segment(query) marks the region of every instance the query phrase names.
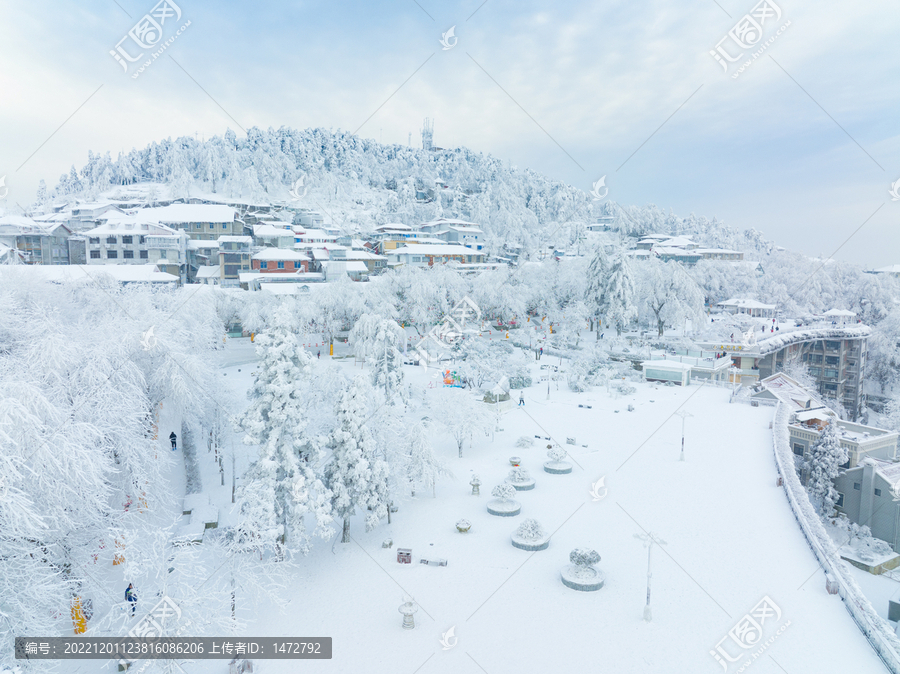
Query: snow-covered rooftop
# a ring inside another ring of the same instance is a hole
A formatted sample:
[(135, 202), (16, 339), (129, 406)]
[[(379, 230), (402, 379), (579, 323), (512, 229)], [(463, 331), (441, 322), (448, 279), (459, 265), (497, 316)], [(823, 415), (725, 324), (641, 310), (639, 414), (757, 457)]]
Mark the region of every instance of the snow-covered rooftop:
[[(194, 223), (232, 223), (235, 219), (236, 213), (235, 209), (229, 206), (213, 204), (173, 204), (166, 206), (141, 209), (135, 213), (135, 217), (148, 222), (158, 222), (175, 224)], [(106, 212), (103, 217), (108, 220), (118, 220), (124, 217), (119, 213)]]
[(397, 249), (385, 252), (388, 257), (397, 257), (405, 255), (412, 255), (435, 256), (439, 257), (446, 256), (484, 255), (482, 253), (461, 245), (453, 244), (435, 245), (418, 243), (403, 246)]
[(852, 317), (857, 316), (855, 312), (847, 310), (831, 309), (827, 311), (822, 315), (829, 317)]
[(162, 283), (177, 283), (180, 279), (174, 275), (159, 271), (155, 264), (137, 265), (111, 265), (104, 264), (100, 265), (18, 265), (6, 267), (0, 267), (0, 274), (6, 269), (23, 269), (28, 274), (51, 281), (60, 282), (74, 282), (95, 280), (107, 276), (120, 283), (137, 282)]
[(252, 237), (248, 236), (230, 235), (223, 235), (218, 237), (218, 243), (231, 243), (252, 244)]
[(195, 277), (199, 279), (218, 278), (220, 277), (221, 271), (219, 265), (213, 266), (204, 266), (198, 267)]
[(762, 303), (756, 300), (737, 298), (731, 298), (731, 299), (718, 303), (718, 306), (754, 309), (775, 309), (777, 305), (770, 305)]
[(285, 237), (294, 236), (294, 232), (289, 227), (280, 227), (270, 224), (257, 224), (253, 226), (253, 236), (260, 238)]
[(187, 248), (191, 250), (197, 250), (211, 248), (219, 248), (219, 240), (199, 240), (189, 239), (187, 242)]

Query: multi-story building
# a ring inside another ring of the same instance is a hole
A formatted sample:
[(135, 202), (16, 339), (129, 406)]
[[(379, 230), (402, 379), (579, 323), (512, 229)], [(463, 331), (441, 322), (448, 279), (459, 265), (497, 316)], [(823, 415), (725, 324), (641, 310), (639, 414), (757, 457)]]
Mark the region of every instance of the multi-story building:
[(263, 273), (282, 273), (309, 272), (310, 257), (304, 252), (287, 249), (268, 247), (252, 255), (251, 262), (251, 269)]
[(252, 236), (229, 236), (218, 237), (219, 247), (220, 285), (238, 287), (241, 272), (249, 272), (251, 267), (251, 254)]
[(180, 270), (173, 273), (182, 278), (180, 267), (186, 263), (185, 246), (187, 238), (185, 234), (164, 225), (132, 219), (126, 221), (118, 221), (112, 220), (84, 234), (87, 239), (87, 264), (144, 264), (157, 263), (162, 259), (172, 261), (163, 266), (177, 266)]
[(828, 339), (814, 339), (788, 344), (759, 358), (757, 362), (761, 379), (784, 370), (785, 365), (797, 362), (807, 365), (808, 374), (815, 379), (818, 392), (827, 398), (836, 399), (847, 411), (851, 419), (856, 420), (863, 412), (865, 405), (865, 395), (863, 391), (863, 383), (867, 357), (867, 336), (841, 336), (839, 331), (835, 331), (835, 336)]
[(69, 227), (58, 222), (37, 222), (25, 216), (7, 215), (0, 218), (0, 243), (10, 248), (18, 249), (25, 264), (58, 265), (69, 264), (69, 253), (68, 240), (72, 233)]
[(243, 236), (243, 222), (237, 218), (235, 209), (230, 206), (211, 204), (172, 204), (167, 206), (141, 209), (133, 216), (124, 216), (105, 214), (101, 217), (106, 219), (106, 223), (117, 223), (129, 220), (162, 224), (178, 230), (183, 230), (191, 240), (216, 240), (221, 236)]

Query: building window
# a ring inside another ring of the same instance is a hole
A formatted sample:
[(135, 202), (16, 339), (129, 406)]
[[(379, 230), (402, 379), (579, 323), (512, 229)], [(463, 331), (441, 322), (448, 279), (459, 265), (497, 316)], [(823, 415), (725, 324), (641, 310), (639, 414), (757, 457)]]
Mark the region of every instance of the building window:
[(133, 237), (129, 235), (127, 236), (123, 236), (122, 239), (122, 243), (125, 244), (132, 244), (133, 242)]
[(835, 350), (839, 350), (840, 348), (840, 342), (836, 341), (826, 341), (825, 344), (825, 348), (828, 349)]
[(139, 258), (142, 259), (148, 259), (148, 251), (146, 250), (140, 250), (139, 253)]
[(835, 506), (837, 507), (841, 507), (843, 506), (844, 494), (839, 492), (838, 492), (838, 497), (836, 501), (835, 502)]
[(285, 268), (285, 264), (284, 261), (278, 261), (277, 265), (278, 269), (283, 269)]
[(211, 230), (214, 229), (214, 224), (210, 223), (209, 225), (209, 229)]
[(99, 250), (91, 250), (90, 253), (90, 258), (93, 259), (100, 259), (101, 255)]
[(134, 251), (132, 250), (124, 250), (123, 253), (123, 258), (126, 259), (133, 259), (134, 257)]
[(839, 357), (835, 356), (829, 356), (825, 357), (825, 363), (829, 365), (837, 365), (839, 362)]
[(99, 237), (89, 237), (89, 243), (92, 244), (98, 244), (101, 242), (100, 241)]
[(117, 257), (117, 251), (113, 250), (109, 250), (108, 252), (107, 250), (107, 258), (110, 259), (116, 259)]
[(227, 224), (223, 224), (222, 227), (223, 230), (227, 230)]
[(832, 383), (825, 383), (822, 387), (827, 391), (836, 391), (837, 389), (837, 385)]
[(827, 378), (837, 378), (838, 376), (838, 371), (833, 369), (825, 369), (824, 372), (824, 376)]
[(820, 376), (822, 371), (821, 368), (813, 367), (809, 367), (808, 370), (810, 375), (814, 377), (818, 377)]
[(882, 492), (881, 489), (875, 488), (874, 491), (875, 496), (881, 496)]
[(804, 454), (804, 445), (800, 443), (794, 443), (793, 447), (793, 451), (795, 455), (803, 456)]
[(108, 236), (106, 239), (106, 243), (109, 244), (116, 244), (117, 241), (115, 236)]
[(856, 482), (856, 483), (853, 484), (853, 489), (859, 491), (861, 490), (861, 483)]
[(413, 256), (412, 258), (412, 262), (421, 262), (421, 256)]

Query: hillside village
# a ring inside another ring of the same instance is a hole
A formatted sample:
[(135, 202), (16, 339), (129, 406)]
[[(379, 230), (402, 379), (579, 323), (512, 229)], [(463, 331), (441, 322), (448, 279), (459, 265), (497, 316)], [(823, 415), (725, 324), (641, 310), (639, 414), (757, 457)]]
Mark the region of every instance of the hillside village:
[[(895, 588), (900, 579), (900, 395), (900, 277), (894, 266), (874, 271), (802, 256), (716, 221), (588, 200), (560, 187), (553, 212), (531, 198), (527, 216), (495, 195), (512, 185), (532, 195), (551, 188), (506, 169), (495, 191), (444, 178), (398, 178), (387, 173), (367, 185), (333, 172), (272, 182), (251, 199), (205, 191), (208, 183), (166, 163), (178, 181), (132, 180), (116, 185), (95, 167), (69, 178), (28, 208), (0, 214), (0, 298), (12, 319), (2, 327), (9, 390), (22, 386), (14, 372), (33, 372), (39, 383), (0, 413), (0, 428), (15, 428), (2, 492), (29, 496), (0, 502), (0, 515), (37, 541), (29, 516), (41, 507), (70, 522), (39, 563), (27, 547), (6, 550), (23, 563), (6, 582), (21, 602), (10, 612), (13, 629), (96, 635), (131, 629), (117, 589), (126, 582), (177, 602), (211, 633), (315, 632), (321, 623), (338, 639), (352, 640), (354, 601), (376, 614), (395, 598), (373, 575), (380, 565), (403, 579), (402, 628), (439, 627), (424, 607), (438, 605), (460, 625), (469, 593), (447, 594), (443, 578), (485, 594), (521, 561), (509, 556), (504, 518), (528, 514), (512, 535), (512, 547), (543, 556), (522, 574), (533, 589), (497, 602), (496, 638), (514, 638), (505, 626), (530, 610), (518, 600), (529, 595), (556, 609), (552, 637), (583, 632), (599, 618), (589, 605), (567, 609), (572, 589), (610, 597), (603, 629), (629, 641), (647, 582), (643, 620), (667, 626), (642, 646), (658, 668), (675, 656), (685, 672), (700, 658), (715, 666), (745, 653), (718, 635), (728, 630), (677, 564), (661, 563), (652, 607), (643, 556), (667, 543), (635, 521), (666, 531), (673, 559), (681, 559), (719, 595), (734, 587), (733, 572), (752, 579), (739, 610), (763, 584), (789, 612), (841, 645), (841, 663), (900, 663), (900, 607)], [(371, 633), (341, 656), (347, 667), (360, 668), (377, 637), (412, 658), (414, 645), (380, 617)], [(35, 576), (59, 587), (35, 615), (21, 590)], [(307, 600), (337, 607), (314, 617), (277, 595), (301, 586)], [(49, 483), (63, 485), (51, 499), (23, 471), (37, 451)], [(59, 441), (47, 408), (85, 425)], [(799, 592), (793, 579), (819, 565), (815, 590)], [(367, 587), (344, 593), (334, 563)], [(602, 508), (606, 480), (625, 516)], [(69, 455), (85, 466), (75, 489), (67, 476)], [(549, 668), (560, 663), (526, 648), (520, 655)], [(585, 652), (573, 651), (561, 660), (570, 668), (585, 667)], [(558, 570), (559, 545), (573, 547), (570, 567)], [(797, 663), (808, 649), (782, 644)], [(561, 529), (551, 536), (534, 517), (538, 515)], [(235, 560), (229, 576), (215, 577), (224, 560)], [(693, 648), (672, 656), (672, 638)], [(207, 593), (197, 590), (206, 574), (215, 579)], [(564, 525), (585, 504), (584, 521)], [(718, 545), (698, 534), (716, 530)], [(49, 439), (32, 451), (32, 435)], [(833, 663), (820, 653), (816, 668)]]

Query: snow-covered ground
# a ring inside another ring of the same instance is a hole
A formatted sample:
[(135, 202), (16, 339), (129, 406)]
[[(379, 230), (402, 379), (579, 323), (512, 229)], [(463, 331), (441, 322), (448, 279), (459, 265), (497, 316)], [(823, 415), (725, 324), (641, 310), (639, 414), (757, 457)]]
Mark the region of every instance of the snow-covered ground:
[[(455, 475), (438, 483), (436, 499), (424, 494), (401, 502), (392, 522), (366, 534), (360, 517), (354, 518), (351, 544), (319, 542), (299, 564), (287, 611), (237, 595), (238, 613), (249, 623), (245, 636), (333, 637), (332, 661), (257, 661), (257, 672), (335, 671), (385, 673), (593, 671), (628, 672), (722, 672), (710, 651), (766, 595), (782, 610), (781, 620), (764, 624), (764, 642), (787, 620), (791, 623), (751, 666), (755, 672), (885, 671), (837, 597), (825, 593), (824, 578), (776, 482), (771, 432), (772, 409), (728, 403), (730, 389), (693, 386), (685, 388), (638, 384), (636, 394), (611, 398), (602, 387), (579, 395), (552, 381), (549, 401), (545, 382), (525, 390), (526, 406), (503, 413), (500, 432), (465, 445), (462, 460), (451, 438), (436, 436), (432, 441)], [(513, 518), (492, 517), (485, 510), (491, 488), (505, 479), (515, 454), (538, 482), (534, 490), (517, 493), (523, 513)], [(581, 593), (564, 587), (558, 575), (574, 547), (595, 548), (607, 583), (599, 592)], [(248, 340), (230, 340), (222, 356), (222, 381), (241, 401), (252, 380), (254, 351)], [(228, 461), (224, 488), (211, 458), (199, 452), (204, 489), (220, 509), (220, 527), (233, 522)], [(525, 517), (533, 517), (554, 534), (547, 550), (530, 553), (513, 548), (508, 537)], [(570, 450), (576, 465), (571, 475), (549, 475), (542, 470), (547, 442), (533, 436), (550, 437)], [(642, 621), (647, 579), (647, 550), (634, 535), (651, 531), (668, 544), (653, 550), (652, 623)], [(407, 593), (419, 602), (415, 631), (402, 630), (398, 608)], [(181, 664), (187, 672), (226, 672), (225, 661), (204, 660)], [(406, 366), (406, 378), (430, 396), (431, 373)], [(686, 420), (686, 462), (678, 462), (682, 420), (672, 414), (680, 407), (694, 415)], [(253, 451), (235, 441), (238, 475), (248, 466)], [(413, 549), (413, 565), (397, 564), (396, 547)], [(603, 476), (608, 494), (597, 502), (589, 489)], [(453, 626), (458, 643), (445, 651), (439, 640)], [(482, 478), (481, 497), (472, 496), (469, 480), (474, 471)], [(419, 564), (422, 557), (448, 559), (446, 568)], [(454, 525), (462, 517), (473, 523), (470, 533), (458, 534)], [(534, 446), (523, 449), (513, 443), (523, 435), (535, 439)], [(380, 546), (385, 538), (393, 538), (393, 549)], [(354, 367), (352, 358), (341, 361), (348, 370)]]

